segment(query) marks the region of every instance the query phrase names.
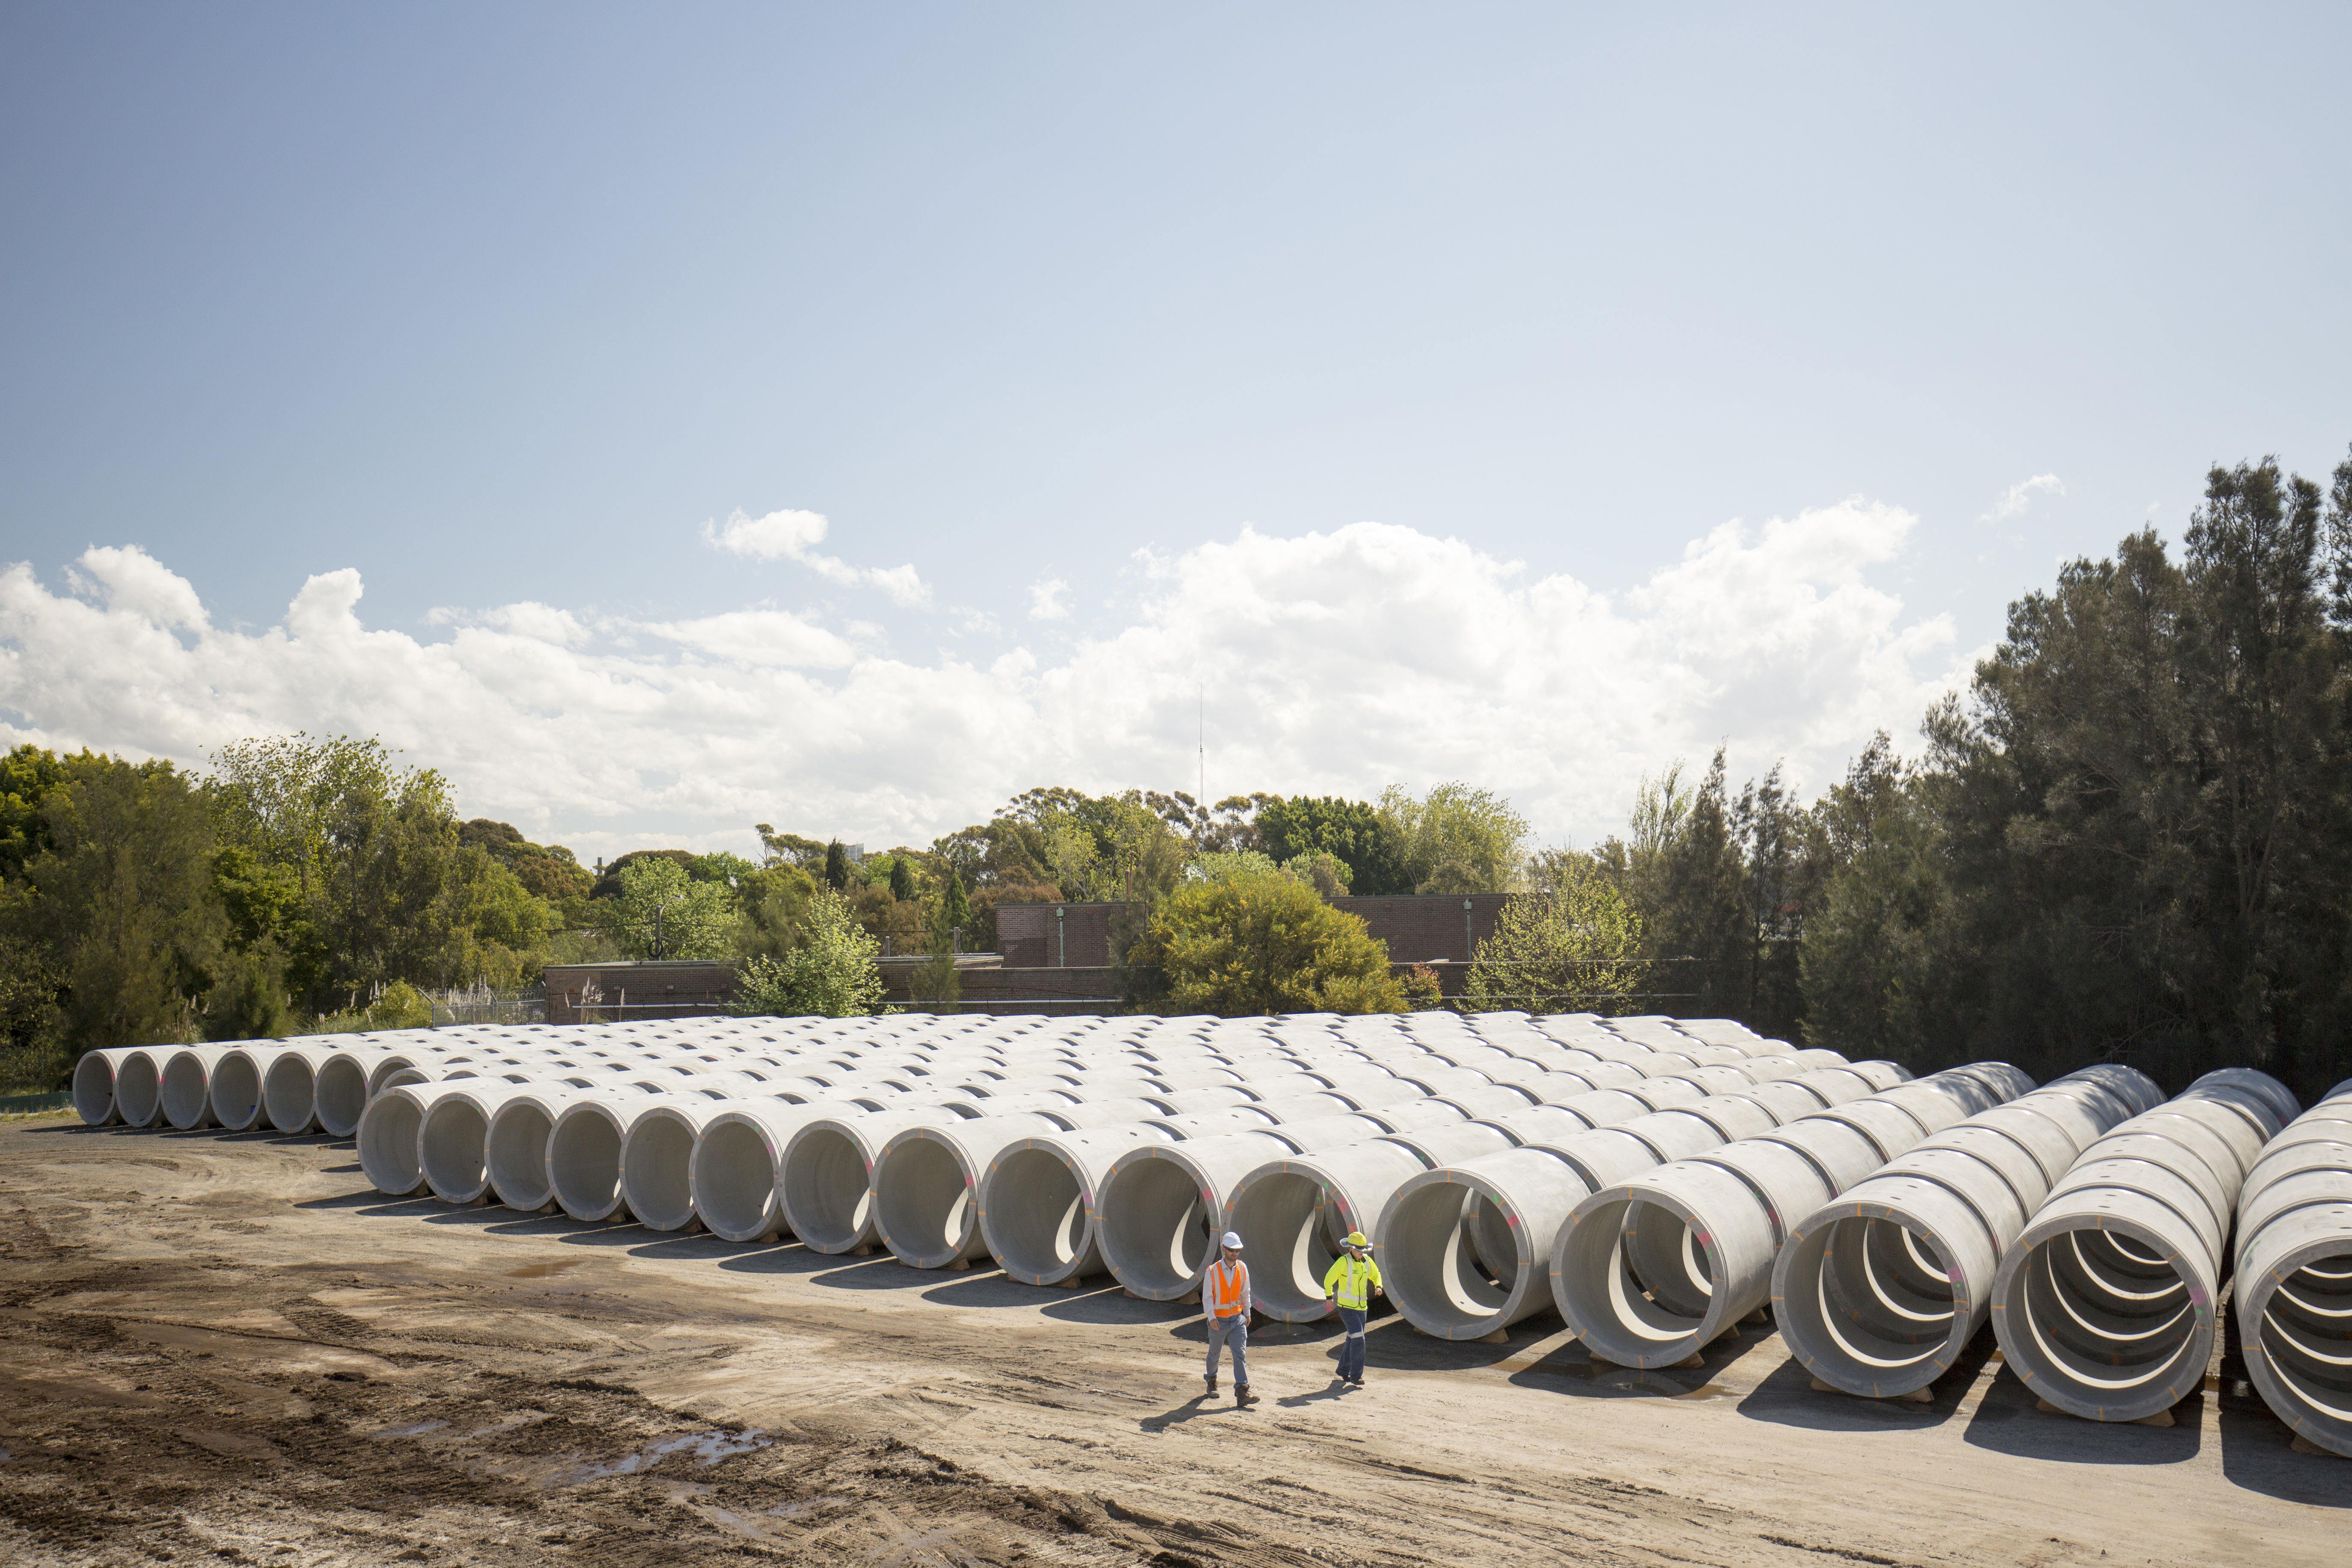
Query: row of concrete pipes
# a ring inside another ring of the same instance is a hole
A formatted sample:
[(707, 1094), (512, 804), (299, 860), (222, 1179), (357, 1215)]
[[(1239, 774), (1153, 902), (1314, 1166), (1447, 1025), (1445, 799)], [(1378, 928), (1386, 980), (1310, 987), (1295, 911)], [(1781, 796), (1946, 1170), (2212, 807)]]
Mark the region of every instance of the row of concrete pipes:
[(1325, 1315), (1320, 1279), (1349, 1231), (1372, 1234), (1391, 1303), (1423, 1333), (1486, 1340), (1551, 1307), (1596, 1358), (1633, 1367), (1674, 1366), (1766, 1310), (1821, 1386), (1872, 1398), (1921, 1397), (1990, 1320), (2008, 1363), (2051, 1406), (2102, 1421), (2154, 1417), (2200, 1386), (2231, 1258), (2252, 1381), (2273, 1407), (2311, 1443), (2352, 1455), (2352, 1082), (2306, 1116), (2274, 1079), (2242, 1068), (2210, 1074), (2173, 1100), (2133, 1068), (2096, 1066), (2040, 1088), (2006, 1063), (1980, 1063), (1913, 1079), (1897, 1065), (1792, 1048), (1724, 1020), (1427, 1013), (1402, 1017), (725, 1019), (558, 1027), (502, 1026), (90, 1054), (75, 1077), (76, 1105), (86, 1121), (351, 1134), (379, 1191), (709, 1232), (737, 1243), (795, 1238), (821, 1253), (888, 1251), (917, 1268), (963, 1268), (990, 1254), (1010, 1277), (1045, 1286), (1110, 1274), (1139, 1298), (1190, 1298), (1219, 1230), (1244, 1237), (1259, 1311), (1292, 1322)]

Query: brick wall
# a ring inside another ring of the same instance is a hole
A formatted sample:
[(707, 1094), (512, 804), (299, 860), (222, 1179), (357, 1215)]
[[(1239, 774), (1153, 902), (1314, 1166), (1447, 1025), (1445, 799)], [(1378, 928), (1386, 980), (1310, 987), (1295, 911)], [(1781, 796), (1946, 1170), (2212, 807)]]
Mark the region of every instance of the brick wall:
[[(1387, 942), (1391, 960), (1402, 963), (1445, 960), (1468, 962), (1475, 943), (1490, 936), (1508, 895), (1479, 894), (1346, 898), (1333, 900), (1334, 907), (1362, 917), (1372, 938)], [(999, 947), (1006, 968), (1061, 966), (1061, 940), (1067, 939), (1066, 964), (1073, 966), (1111, 964), (1110, 931), (1113, 917), (1128, 906), (1108, 903), (1009, 904), (998, 906)], [(1055, 910), (1062, 910), (1057, 938)]]
[(998, 949), (1006, 968), (1084, 967), (1109, 965), (1114, 962), (1110, 936), (1112, 921), (1129, 906), (1117, 902), (1054, 904), (1004, 904), (997, 907)]
[(547, 1023), (557, 1024), (707, 1016), (722, 1011), (734, 992), (734, 973), (730, 964), (681, 961), (551, 965), (544, 970)]

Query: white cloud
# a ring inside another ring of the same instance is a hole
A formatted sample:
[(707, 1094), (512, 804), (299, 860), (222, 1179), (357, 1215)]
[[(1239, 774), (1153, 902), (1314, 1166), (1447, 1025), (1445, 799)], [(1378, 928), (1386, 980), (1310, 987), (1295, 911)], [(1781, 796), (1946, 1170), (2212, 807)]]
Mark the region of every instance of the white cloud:
[(1992, 510), (1979, 517), (1979, 522), (1994, 522), (2003, 521), (2026, 510), (2036, 491), (2065, 495), (2065, 489), (2059, 477), (2053, 474), (2043, 474), (2032, 477), (2011, 486), (1995, 503)]
[(1080, 640), (1050, 663), (1019, 647), (989, 663), (894, 659), (871, 628), (755, 607), (672, 622), (596, 621), (536, 603), (445, 615), (445, 641), (365, 626), (357, 572), (322, 573), (301, 584), (279, 625), (258, 632), (217, 629), (186, 582), (136, 548), (88, 552), (77, 564), (88, 593), (53, 592), (22, 563), (0, 573), (0, 709), (22, 718), (0, 738), (196, 760), (226, 740), (290, 730), (373, 734), (450, 774), (463, 808), (604, 853), (653, 838), (746, 845), (753, 820), (876, 842), (929, 841), (1041, 782), (1097, 790), (1190, 784), (1196, 687), (1206, 689), (1211, 791), (1371, 794), (1386, 783), (1470, 778), (1511, 795), (1548, 837), (1586, 841), (1620, 825), (1639, 775), (1728, 742), (1738, 768), (1758, 773), (1782, 755), (1810, 788), (1837, 774), (1875, 726), (1908, 737), (1930, 699), (1966, 674), (1948, 617), (1907, 618), (1901, 600), (1868, 579), (1902, 556), (1917, 520), (1901, 510), (1856, 499), (1755, 526), (1728, 521), (1613, 600), (1565, 574), (1537, 578), (1461, 541), (1372, 522), (1287, 539), (1254, 531), (1143, 560), (1141, 606), (1121, 630)]
[(1058, 578), (1045, 578), (1029, 587), (1029, 617), (1034, 620), (1055, 620), (1066, 618), (1070, 612), (1065, 598), (1068, 589), (1067, 582)]
[(933, 596), (911, 563), (891, 568), (857, 568), (815, 549), (827, 536), (829, 522), (824, 515), (806, 510), (782, 510), (753, 519), (739, 510), (721, 526), (706, 521), (701, 535), (711, 548), (766, 562), (787, 557), (841, 586), (866, 585), (880, 589), (899, 607), (928, 608)]

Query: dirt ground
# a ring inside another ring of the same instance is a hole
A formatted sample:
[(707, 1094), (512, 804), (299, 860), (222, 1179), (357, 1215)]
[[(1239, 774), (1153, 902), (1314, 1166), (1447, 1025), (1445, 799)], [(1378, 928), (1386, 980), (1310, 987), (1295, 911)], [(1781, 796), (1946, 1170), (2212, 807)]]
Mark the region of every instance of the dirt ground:
[(348, 1141), (86, 1129), (52, 1120), (0, 1127), (0, 1558), (11, 1563), (646, 1563), (764, 1559), (865, 1564), (1567, 1563), (1788, 1564), (2347, 1563), (2352, 1461), (2303, 1455), (2231, 1367), (2166, 1430), (2045, 1415), (1984, 1343), (1924, 1410), (1815, 1394), (1766, 1328), (1671, 1379), (1589, 1364), (1552, 1317), (1524, 1323), (1507, 1345), (1445, 1345), (1388, 1316), (1373, 1328), (1368, 1388), (1333, 1388), (1334, 1330), (1262, 1330), (1252, 1347), (1257, 1408), (1200, 1399), (1201, 1329), (1181, 1308), (1130, 1300), (1107, 1279), (1076, 1291), (1032, 1289), (991, 1272), (923, 1273), (896, 1264), (427, 1202), (387, 1202), (365, 1186)]

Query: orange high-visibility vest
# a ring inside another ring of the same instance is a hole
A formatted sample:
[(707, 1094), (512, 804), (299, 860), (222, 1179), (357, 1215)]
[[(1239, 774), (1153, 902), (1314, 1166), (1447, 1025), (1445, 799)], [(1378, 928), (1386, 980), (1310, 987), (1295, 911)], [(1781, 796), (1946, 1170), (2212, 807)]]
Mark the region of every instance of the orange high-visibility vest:
[(1247, 1280), (1247, 1267), (1245, 1263), (1237, 1263), (1228, 1266), (1221, 1259), (1210, 1266), (1206, 1279), (1211, 1314), (1216, 1317), (1226, 1317), (1239, 1313)]

